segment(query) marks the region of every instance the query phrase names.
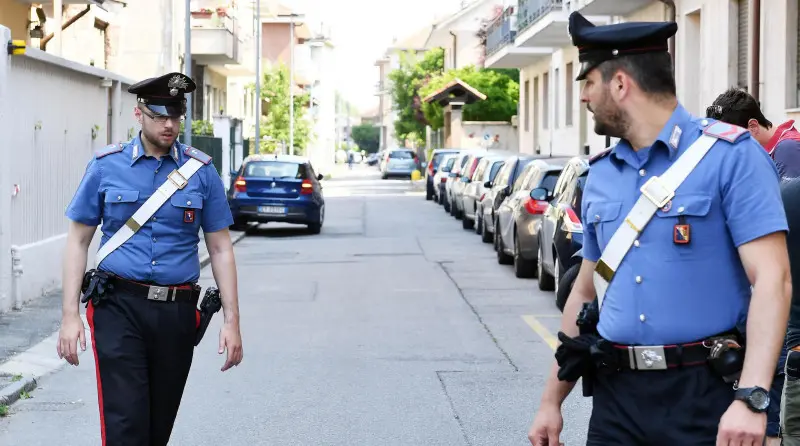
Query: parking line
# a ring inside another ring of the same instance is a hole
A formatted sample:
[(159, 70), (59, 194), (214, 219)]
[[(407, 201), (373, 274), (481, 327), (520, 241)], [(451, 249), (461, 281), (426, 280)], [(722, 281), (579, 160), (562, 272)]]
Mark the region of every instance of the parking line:
[(535, 332), (550, 346), (552, 350), (556, 349), (558, 345), (558, 339), (544, 326), (540, 323), (536, 316), (530, 315), (523, 315), (522, 318), (531, 328)]

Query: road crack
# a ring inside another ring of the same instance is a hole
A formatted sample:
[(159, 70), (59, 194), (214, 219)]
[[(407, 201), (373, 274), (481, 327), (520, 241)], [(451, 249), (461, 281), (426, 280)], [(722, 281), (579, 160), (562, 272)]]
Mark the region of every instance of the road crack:
[(499, 342), (476, 309), (466, 297), (464, 294), (463, 290), (442, 263), (443, 262), (435, 262), (446, 275), (457, 289), (459, 294), (462, 299), (471, 310), (490, 338), (497, 348), (505, 358), (514, 371), (518, 373), (519, 368), (513, 361), (506, 351), (500, 346)]
[(439, 381), (442, 388), (444, 394), (451, 408), (452, 413), (454, 418), (458, 424), (464, 438), (465, 444), (468, 446), (472, 446), (472, 444), (467, 433), (465, 426), (459, 415), (452, 398), (449, 393), (446, 385), (442, 376), (442, 373), (457, 373), (452, 371), (436, 371), (436, 376)]

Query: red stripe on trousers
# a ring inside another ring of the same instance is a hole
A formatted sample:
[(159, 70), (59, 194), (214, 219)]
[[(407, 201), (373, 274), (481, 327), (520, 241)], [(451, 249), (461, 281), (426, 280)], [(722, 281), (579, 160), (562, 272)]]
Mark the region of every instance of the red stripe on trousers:
[(102, 446), (106, 446), (106, 439), (103, 404), (103, 396), (100, 371), (97, 351), (96, 347), (95, 330), (93, 317), (94, 315), (94, 310), (93, 306), (90, 302), (87, 308), (86, 315), (90, 329), (93, 354), (94, 354), (98, 396), (98, 403), (100, 420), (101, 432)]

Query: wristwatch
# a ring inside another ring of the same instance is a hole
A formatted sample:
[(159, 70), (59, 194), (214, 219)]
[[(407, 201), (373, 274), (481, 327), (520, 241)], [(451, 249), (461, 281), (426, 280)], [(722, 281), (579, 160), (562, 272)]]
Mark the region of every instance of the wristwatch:
[(763, 388), (755, 386), (757, 387), (743, 388), (736, 389), (734, 396), (735, 400), (740, 400), (746, 403), (750, 410), (758, 413), (762, 413), (766, 411), (770, 402), (769, 392)]

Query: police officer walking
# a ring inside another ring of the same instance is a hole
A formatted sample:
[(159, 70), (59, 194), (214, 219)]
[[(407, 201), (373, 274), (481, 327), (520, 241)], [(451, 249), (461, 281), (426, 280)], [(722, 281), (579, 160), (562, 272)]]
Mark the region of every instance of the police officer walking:
[[(195, 91), (196, 84), (182, 73), (173, 73), (134, 84), (128, 91), (138, 96), (134, 115), (141, 125), (141, 132), (129, 142), (111, 145), (95, 153), (65, 214), (70, 220), (63, 272), (63, 312), (57, 351), (71, 365), (78, 365), (77, 343), (86, 350), (84, 326), (79, 315), (79, 296), (83, 293), (95, 358), (102, 445), (164, 446), (168, 443), (193, 358), (193, 350), (202, 335), (198, 302), (201, 290), (197, 283), (200, 272), (198, 253), (199, 229), (203, 231), (214, 275), (221, 292), (224, 321), (219, 338), (219, 353), (228, 352), (223, 371), (239, 364), (243, 357), (239, 321), (236, 267), (228, 228), (233, 222), (223, 185), (208, 155), (176, 140), (186, 108), (185, 94)], [(97, 268), (84, 275), (88, 248), (98, 225), (102, 232), (101, 245), (97, 255)]]
[[(620, 138), (620, 142), (593, 160), (583, 195), (584, 261), (564, 310), (556, 361), (528, 436), (533, 446), (558, 445), (563, 422), (560, 406), (582, 376), (585, 394), (593, 396), (593, 410), (589, 424), (588, 445), (702, 445), (749, 446), (763, 443), (770, 386), (785, 333), (791, 288), (785, 233), (787, 226), (776, 169), (768, 155), (743, 128), (713, 120), (693, 117), (678, 101), (667, 40), (678, 31), (675, 23), (624, 23), (596, 27), (578, 13), (570, 15), (569, 29), (583, 66), (576, 80), (586, 80), (581, 99), (594, 116), (596, 133)], [(746, 343), (736, 324), (747, 316)]]

